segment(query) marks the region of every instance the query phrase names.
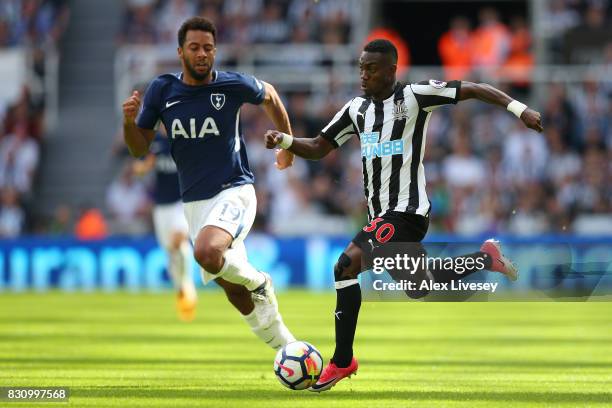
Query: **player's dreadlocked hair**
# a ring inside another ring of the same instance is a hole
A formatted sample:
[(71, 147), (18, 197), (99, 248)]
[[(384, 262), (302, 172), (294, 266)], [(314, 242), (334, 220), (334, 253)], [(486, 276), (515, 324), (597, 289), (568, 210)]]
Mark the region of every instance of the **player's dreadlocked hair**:
[(207, 32), (211, 33), (216, 44), (216, 35), (217, 31), (216, 27), (214, 23), (208, 19), (204, 17), (193, 17), (183, 22), (178, 32), (178, 45), (182, 48), (185, 41), (186, 35), (189, 30), (194, 30)]
[(375, 39), (366, 44), (363, 50), (367, 52), (376, 52), (392, 56), (393, 63), (397, 63), (398, 55), (397, 49), (391, 41), (384, 39)]

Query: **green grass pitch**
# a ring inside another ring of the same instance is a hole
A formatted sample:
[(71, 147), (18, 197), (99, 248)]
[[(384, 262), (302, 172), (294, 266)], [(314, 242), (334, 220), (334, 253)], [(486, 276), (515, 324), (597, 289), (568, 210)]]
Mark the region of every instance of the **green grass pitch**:
[[(363, 303), (355, 350), (361, 365), (358, 375), (321, 394), (284, 389), (271, 372), (274, 353), (258, 341), (218, 291), (201, 292), (196, 322), (185, 324), (176, 319), (172, 294), (65, 294), (61, 293), (31, 294), (0, 293), (0, 386), (67, 386), (71, 388), (70, 404), (51, 403), (44, 406), (115, 407), (187, 407), (191, 406), (264, 407), (579, 407), (612, 406), (612, 307), (610, 303)], [(334, 293), (290, 291), (278, 295), (285, 321), (297, 337), (317, 346), (327, 361), (333, 350), (333, 321)], [(0, 402), (4, 406), (33, 406), (28, 404)]]

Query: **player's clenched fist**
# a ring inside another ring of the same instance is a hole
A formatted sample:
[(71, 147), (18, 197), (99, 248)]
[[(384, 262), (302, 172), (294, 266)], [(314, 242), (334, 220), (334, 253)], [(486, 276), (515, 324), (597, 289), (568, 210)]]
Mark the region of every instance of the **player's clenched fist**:
[(283, 133), (275, 130), (268, 130), (265, 134), (265, 142), (266, 148), (271, 149), (275, 148), (283, 139)]
[(124, 121), (132, 124), (135, 120), (139, 110), (141, 102), (140, 95), (138, 91), (133, 91), (132, 95), (124, 101), (123, 106)]
[(543, 132), (543, 127), (541, 123), (541, 117), (540, 113), (528, 108), (522, 113), (520, 118), (528, 128), (535, 130), (538, 132)]
[[(275, 165), (278, 169), (282, 170), (292, 166), (294, 159), (294, 154), (284, 148), (282, 149), (277, 149), (275, 153), (276, 153), (276, 161)], [(278, 146), (283, 147), (281, 143), (282, 143), (285, 136), (291, 137), (281, 132), (274, 130), (268, 130), (265, 134), (265, 143), (267, 148), (272, 149)]]

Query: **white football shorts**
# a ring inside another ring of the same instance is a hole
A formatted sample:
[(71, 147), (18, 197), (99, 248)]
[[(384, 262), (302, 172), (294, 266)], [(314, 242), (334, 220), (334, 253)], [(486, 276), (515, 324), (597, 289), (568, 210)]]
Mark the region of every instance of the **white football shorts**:
[[(241, 186), (233, 187), (222, 191), (210, 199), (188, 202), (183, 204), (185, 214), (189, 228), (189, 236), (194, 243), (201, 229), (207, 226), (216, 226), (228, 232), (234, 239), (231, 247), (243, 253), (246, 259), (246, 249), (243, 242), (250, 230), (255, 219), (257, 202), (254, 188), (252, 184), (247, 184)], [(202, 270), (202, 277), (205, 284), (217, 276)]]
[(176, 201), (178, 202), (168, 204), (156, 205), (153, 209), (153, 221), (156, 238), (161, 246), (166, 249), (170, 249), (172, 237), (178, 231), (187, 235), (189, 231), (187, 221), (184, 213), (182, 201)]

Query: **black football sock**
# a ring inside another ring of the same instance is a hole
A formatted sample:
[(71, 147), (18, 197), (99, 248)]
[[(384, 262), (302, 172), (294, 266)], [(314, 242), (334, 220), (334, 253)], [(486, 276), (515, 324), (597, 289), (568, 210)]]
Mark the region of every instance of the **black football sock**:
[(353, 356), (353, 344), (361, 302), (361, 291), (359, 283), (355, 280), (355, 282), (345, 287), (339, 287), (342, 283), (351, 281), (342, 281), (336, 282), (337, 301), (335, 312), (335, 330), (336, 346), (334, 354), (331, 361), (339, 367), (349, 367)]
[(472, 274), (487, 269), (491, 269), (492, 261), (488, 254), (484, 252), (479, 251), (474, 253), (453, 258), (453, 265), (459, 265), (456, 259), (463, 258), (463, 260), (460, 264), (464, 270), (462, 273), (458, 273), (456, 268), (446, 268), (438, 263), (434, 262), (429, 264), (429, 270), (437, 283), (448, 283), (452, 281), (464, 278)]

